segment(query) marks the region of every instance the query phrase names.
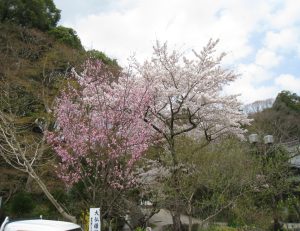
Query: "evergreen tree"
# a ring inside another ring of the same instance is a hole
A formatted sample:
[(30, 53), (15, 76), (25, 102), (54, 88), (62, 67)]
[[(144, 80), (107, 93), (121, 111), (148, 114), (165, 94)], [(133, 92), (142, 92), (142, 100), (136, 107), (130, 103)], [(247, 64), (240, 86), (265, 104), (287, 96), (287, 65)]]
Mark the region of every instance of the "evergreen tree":
[(73, 48), (81, 50), (82, 49), (83, 49), (81, 42), (76, 32), (76, 31), (71, 28), (63, 27), (64, 26), (59, 26), (50, 30), (49, 33), (51, 35), (58, 41), (67, 45)]
[(49, 29), (55, 27), (60, 18), (60, 10), (56, 8), (55, 4), (54, 4), (53, 0), (2, 0), (0, 3), (0, 22), (10, 22), (27, 27), (32, 27), (37, 28), (44, 31)]

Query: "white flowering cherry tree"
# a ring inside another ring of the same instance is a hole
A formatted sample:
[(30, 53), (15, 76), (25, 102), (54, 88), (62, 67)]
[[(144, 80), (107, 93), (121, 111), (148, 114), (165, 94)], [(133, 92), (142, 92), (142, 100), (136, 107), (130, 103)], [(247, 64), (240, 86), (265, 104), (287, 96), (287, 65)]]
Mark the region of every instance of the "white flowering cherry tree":
[[(176, 50), (169, 52), (166, 42), (162, 45), (157, 41), (152, 58), (142, 64), (136, 63), (136, 69), (145, 86), (148, 86), (154, 97), (152, 104), (146, 109), (144, 121), (151, 123), (153, 128), (165, 139), (167, 148), (172, 160), (172, 176), (173, 186), (176, 191), (175, 195), (179, 195), (180, 191), (179, 172), (176, 145), (175, 147), (176, 138), (182, 135), (187, 135), (195, 139), (205, 139), (208, 143), (219, 138), (230, 134), (243, 138), (244, 130), (240, 127), (250, 123), (246, 116), (240, 109), (241, 105), (238, 101), (236, 95), (224, 95), (223, 91), (223, 87), (235, 80), (237, 76), (234, 72), (221, 66), (221, 61), (225, 54), (216, 55), (215, 48), (218, 41), (210, 40), (200, 53), (193, 51), (194, 58), (188, 58), (183, 54)], [(180, 219), (180, 208), (175, 199), (175, 204), (171, 209), (173, 220), (173, 230), (178, 231), (182, 229)]]

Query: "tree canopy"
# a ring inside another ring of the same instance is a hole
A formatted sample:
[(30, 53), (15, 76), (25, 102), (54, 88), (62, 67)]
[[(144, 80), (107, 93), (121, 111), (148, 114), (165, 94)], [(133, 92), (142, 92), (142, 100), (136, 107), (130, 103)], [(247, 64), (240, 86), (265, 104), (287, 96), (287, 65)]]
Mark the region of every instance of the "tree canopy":
[(107, 65), (112, 66), (118, 67), (118, 64), (116, 59), (112, 59), (109, 57), (103, 52), (93, 49), (88, 51), (87, 52), (87, 53), (89, 57), (89, 58), (93, 59), (97, 59), (102, 61), (103, 63)]
[(295, 139), (299, 139), (300, 135), (300, 124), (299, 126), (300, 118), (300, 97), (296, 93), (292, 93), (288, 91), (283, 91), (278, 94), (272, 107), (256, 113), (251, 115), (254, 121), (249, 129), (251, 131), (262, 135), (271, 134), (275, 137), (275, 142), (283, 142), (290, 141)]
[(54, 4), (53, 0), (2, 0), (0, 3), (0, 22), (11, 22), (20, 25), (28, 27), (32, 27), (37, 28), (44, 31), (49, 29), (55, 27), (60, 18), (60, 10), (56, 8), (55, 4)]
[(141, 119), (151, 99), (146, 87), (137, 85), (135, 80), (125, 73), (120, 76), (117, 83), (112, 81), (112, 74), (106, 70), (104, 64), (97, 60), (91, 60), (86, 62), (82, 73), (73, 73), (73, 79), (77, 87), (70, 87), (63, 92), (61, 97), (57, 101), (57, 105), (54, 110), (55, 115), (57, 118), (56, 122), (58, 127), (54, 132), (49, 133), (48, 140), (58, 155), (60, 160), (59, 166), (57, 170), (60, 178), (69, 186), (82, 182), (85, 188), (85, 193), (88, 197), (87, 202), (87, 206), (92, 205), (98, 206), (106, 211), (113, 205), (104, 195), (108, 195), (112, 196), (116, 194), (119, 196), (122, 191), (135, 185), (135, 178), (132, 173), (135, 164), (145, 152), (152, 140), (152, 131), (150, 125), (146, 123)]
[(294, 112), (299, 113), (300, 111), (300, 96), (299, 96), (295, 93), (293, 93), (289, 91), (281, 91), (277, 96), (274, 103), (273, 108), (278, 111), (279, 110), (284, 110), (288, 113)]
[(77, 49), (83, 49), (81, 42), (76, 32), (76, 31), (71, 28), (63, 27), (64, 26), (59, 26), (50, 30), (49, 33), (51, 35), (55, 38), (58, 39), (56, 40), (70, 46), (71, 47)]
[(190, 59), (178, 50), (169, 51), (167, 43), (161, 44), (158, 41), (154, 49), (153, 56), (143, 64), (136, 63), (137, 72), (143, 82), (143, 86), (148, 86), (149, 90), (153, 95), (154, 101), (150, 104), (145, 112), (145, 121), (150, 123), (159, 136), (164, 140), (167, 154), (171, 160), (171, 184), (176, 193), (173, 198), (174, 204), (168, 208), (172, 211), (173, 225), (173, 230), (178, 231), (182, 230), (180, 218), (180, 189), (179, 180), (181, 163), (178, 158), (178, 149), (176, 148), (177, 138), (184, 136), (189, 136), (196, 140), (205, 140), (208, 144), (212, 141), (228, 135), (232, 135), (242, 138), (244, 131), (241, 126), (250, 123), (246, 116), (240, 110), (241, 105), (234, 95), (225, 96), (221, 94), (222, 88), (238, 77), (234, 72), (224, 68), (220, 64), (225, 54), (216, 55), (215, 49), (218, 41), (210, 40), (206, 46), (198, 53), (194, 50), (194, 56)]

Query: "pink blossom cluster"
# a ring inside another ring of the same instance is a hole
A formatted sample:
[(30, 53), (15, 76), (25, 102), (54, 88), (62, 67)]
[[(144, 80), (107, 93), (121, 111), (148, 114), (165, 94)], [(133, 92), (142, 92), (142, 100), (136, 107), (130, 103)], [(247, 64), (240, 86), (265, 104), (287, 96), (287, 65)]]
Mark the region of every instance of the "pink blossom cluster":
[(81, 180), (87, 180), (93, 188), (96, 184), (107, 184), (116, 188), (120, 188), (128, 187), (134, 183), (132, 172), (134, 165), (140, 158), (148, 147), (153, 137), (153, 131), (148, 123), (143, 120), (145, 112), (153, 99), (146, 86), (142, 85), (137, 81), (128, 73), (122, 73), (116, 80), (113, 76), (105, 67), (101, 62), (88, 60), (84, 66), (84, 71), (80, 74), (73, 71), (72, 77), (75, 81), (71, 82), (67, 88), (57, 100), (56, 106), (54, 111), (56, 118), (56, 131), (48, 133), (48, 141), (52, 146), (61, 160), (57, 170), (59, 177), (69, 186)]

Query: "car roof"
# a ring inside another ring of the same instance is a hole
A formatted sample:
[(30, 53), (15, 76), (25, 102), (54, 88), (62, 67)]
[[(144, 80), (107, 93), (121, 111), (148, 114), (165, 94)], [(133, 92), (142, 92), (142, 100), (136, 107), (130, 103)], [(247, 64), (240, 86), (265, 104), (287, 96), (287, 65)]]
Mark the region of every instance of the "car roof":
[(76, 229), (78, 229), (81, 227), (78, 225), (73, 223), (61, 221), (47, 220), (39, 219), (35, 219), (37, 220), (27, 220), (15, 221), (7, 223), (4, 230), (7, 231), (64, 231)]

